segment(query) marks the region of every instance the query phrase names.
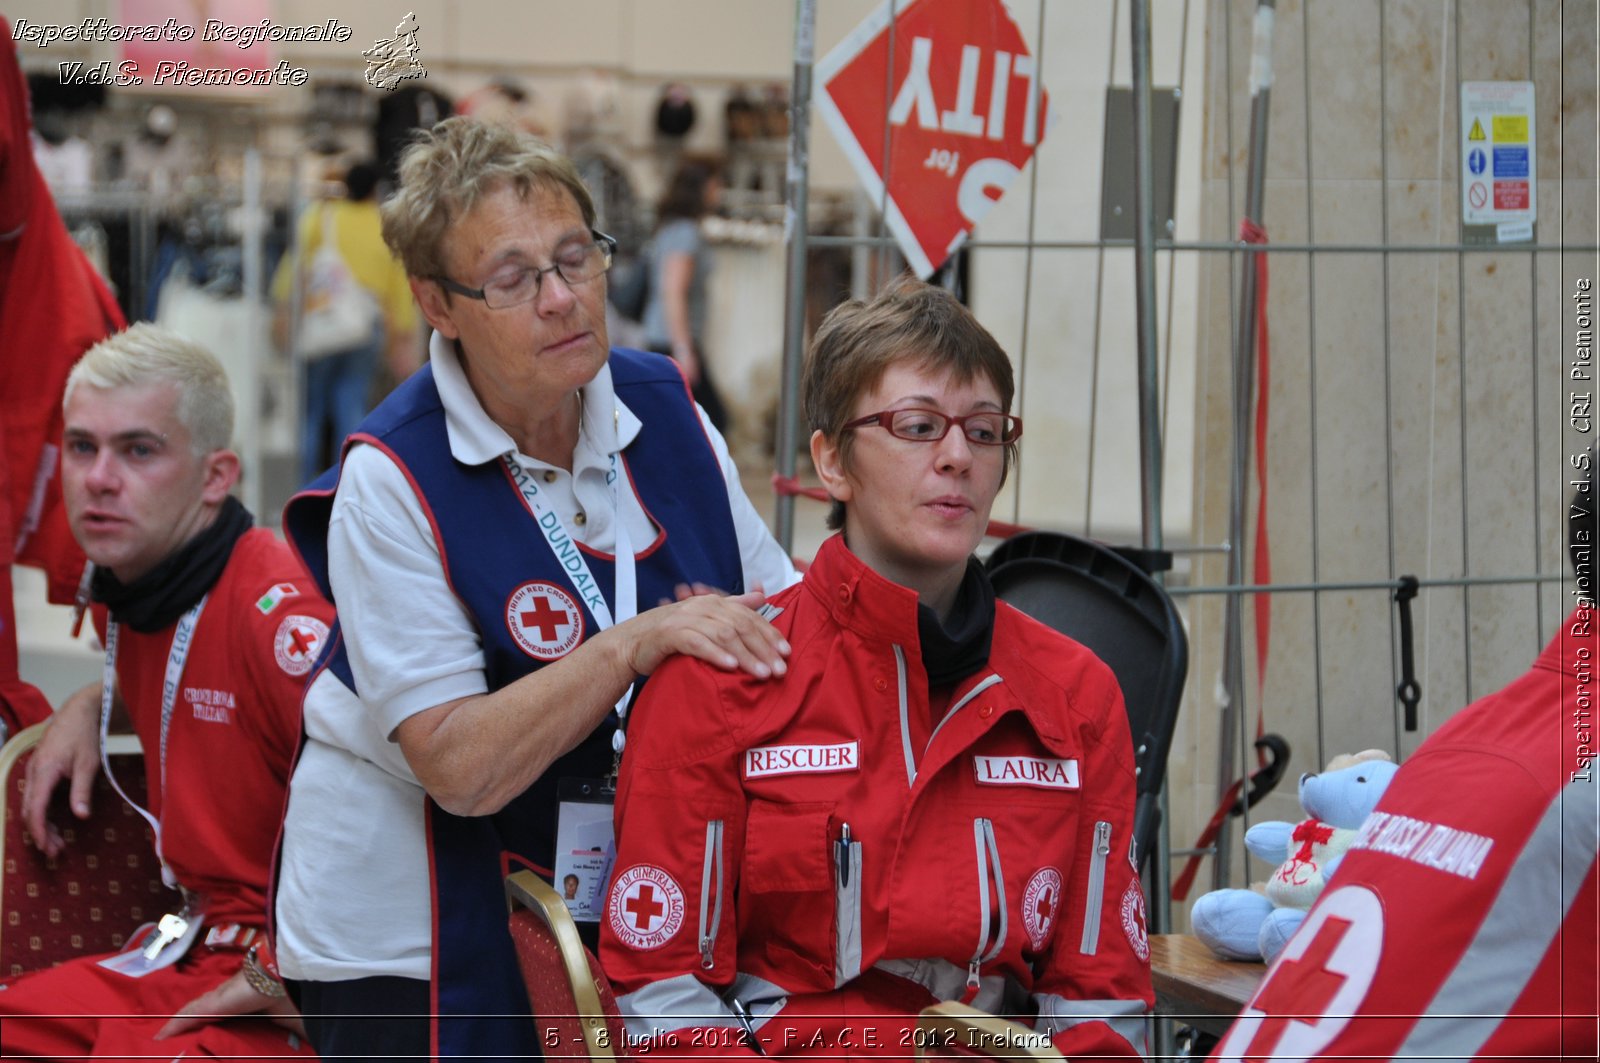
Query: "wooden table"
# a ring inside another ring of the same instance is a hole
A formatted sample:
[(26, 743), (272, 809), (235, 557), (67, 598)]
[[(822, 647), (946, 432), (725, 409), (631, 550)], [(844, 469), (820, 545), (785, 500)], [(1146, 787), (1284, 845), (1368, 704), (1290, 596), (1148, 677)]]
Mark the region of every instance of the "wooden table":
[(1218, 1036), (1222, 1035), (1257, 988), (1266, 970), (1263, 963), (1222, 960), (1192, 935), (1150, 935), (1152, 977), (1156, 996), (1156, 1015), (1186, 1023)]

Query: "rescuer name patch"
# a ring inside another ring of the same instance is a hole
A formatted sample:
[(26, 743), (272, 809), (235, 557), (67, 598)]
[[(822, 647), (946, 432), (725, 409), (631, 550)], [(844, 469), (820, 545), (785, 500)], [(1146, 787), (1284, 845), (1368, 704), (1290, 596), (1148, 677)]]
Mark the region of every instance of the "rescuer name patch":
[(1077, 791), (1080, 787), (1078, 763), (1076, 759), (1043, 758), (1024, 756), (1005, 757), (987, 756), (974, 756), (974, 765), (977, 783), (986, 785), (1019, 786)]
[(824, 773), (856, 771), (860, 768), (858, 742), (852, 741), (848, 743), (779, 745), (753, 748), (746, 751), (744, 759), (744, 774), (747, 779), (803, 773)]

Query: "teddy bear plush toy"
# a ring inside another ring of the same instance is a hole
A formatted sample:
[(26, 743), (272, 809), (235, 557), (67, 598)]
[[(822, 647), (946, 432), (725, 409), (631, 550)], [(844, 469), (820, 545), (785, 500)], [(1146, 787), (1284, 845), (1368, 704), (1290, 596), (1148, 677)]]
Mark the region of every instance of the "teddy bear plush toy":
[(1334, 757), (1325, 772), (1301, 775), (1298, 788), (1299, 800), (1308, 818), (1297, 824), (1267, 820), (1248, 829), (1244, 843), (1253, 856), (1278, 866), (1268, 881), (1251, 889), (1222, 889), (1199, 896), (1190, 915), (1194, 934), (1217, 954), (1232, 959), (1272, 961), (1297, 929), (1356, 836), (1358, 826), (1375, 807), (1398, 768), (1384, 750), (1368, 750)]

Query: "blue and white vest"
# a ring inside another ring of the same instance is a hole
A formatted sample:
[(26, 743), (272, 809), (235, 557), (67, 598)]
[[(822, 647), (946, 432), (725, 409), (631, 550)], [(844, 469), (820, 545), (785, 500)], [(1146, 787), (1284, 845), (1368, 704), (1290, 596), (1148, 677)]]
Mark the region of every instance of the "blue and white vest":
[[(557, 782), (566, 777), (601, 778), (611, 771), (615, 714), (499, 813), (482, 817), (456, 817), (427, 800), (434, 916), (433, 941), (434, 1051), (438, 1056), (539, 1056), (535, 1025), (527, 1019), (481, 1020), (479, 1016), (527, 1016), (529, 1006), (508, 929), (502, 879), (521, 865), (550, 878), (557, 818)], [(410, 479), (433, 528), (449, 586), (473, 618), (484, 650), (488, 688), (496, 691), (543, 665), (513, 637), (507, 619), (510, 598), (527, 582), (544, 581), (568, 590), (583, 616), (586, 636), (599, 628), (500, 460), (470, 467), (453, 459), (431, 365), (402, 384), (344, 443), (376, 445), (390, 455)], [(639, 352), (613, 348), (609, 360), (615, 396), (640, 418), (642, 430), (622, 454), (624, 471), (645, 511), (661, 532), (636, 555), (638, 612), (672, 597), (678, 583), (700, 581), (736, 594), (743, 591), (741, 555), (720, 466), (679, 373), (668, 359)], [(290, 501), (284, 512), (284, 529), (325, 594), (333, 598), (328, 576), (327, 531), (340, 468), (335, 467)], [(356, 687), (337, 622), (318, 667), (327, 667), (354, 692)], [(609, 600), (614, 588), (614, 557), (580, 546), (590, 571)]]

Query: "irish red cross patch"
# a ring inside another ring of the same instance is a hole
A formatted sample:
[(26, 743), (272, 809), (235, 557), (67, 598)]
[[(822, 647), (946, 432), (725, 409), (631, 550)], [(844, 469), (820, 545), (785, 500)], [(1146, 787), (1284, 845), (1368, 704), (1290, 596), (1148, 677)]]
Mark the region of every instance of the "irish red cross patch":
[(684, 922), (684, 898), (680, 887), (665, 870), (649, 865), (636, 865), (619, 875), (612, 884), (608, 912), (610, 927), (619, 940), (633, 948), (643, 950), (658, 948), (672, 938)]
[(581, 642), (584, 631), (583, 615), (573, 597), (566, 591), (550, 582), (530, 581), (520, 585), (508, 598), (506, 609), (506, 623), (511, 634), (519, 646), (530, 656), (543, 661), (552, 661), (563, 657)]

